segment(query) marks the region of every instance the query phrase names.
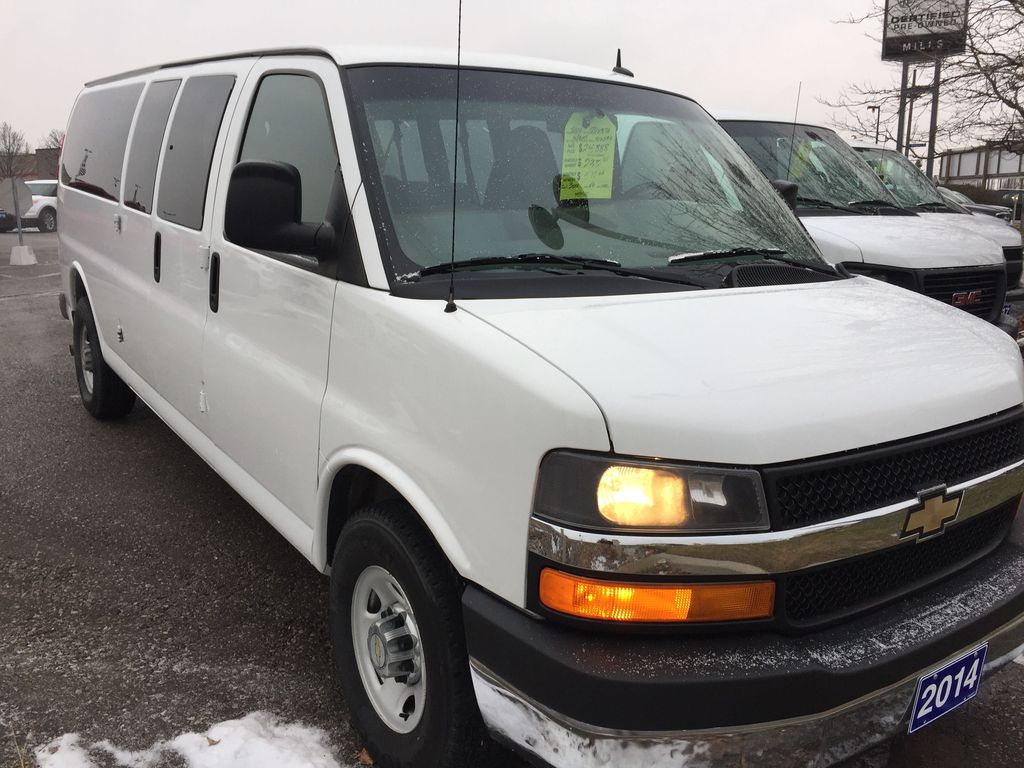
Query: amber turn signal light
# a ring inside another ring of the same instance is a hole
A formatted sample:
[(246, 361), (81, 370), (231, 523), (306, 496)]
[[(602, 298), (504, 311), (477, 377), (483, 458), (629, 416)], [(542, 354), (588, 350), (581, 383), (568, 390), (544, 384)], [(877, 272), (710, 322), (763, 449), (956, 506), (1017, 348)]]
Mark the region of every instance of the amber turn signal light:
[(616, 622), (659, 623), (710, 622), (771, 618), (774, 609), (775, 585), (772, 581), (678, 585), (627, 583), (589, 579), (546, 568), (540, 575), (540, 600), (548, 609), (575, 617)]

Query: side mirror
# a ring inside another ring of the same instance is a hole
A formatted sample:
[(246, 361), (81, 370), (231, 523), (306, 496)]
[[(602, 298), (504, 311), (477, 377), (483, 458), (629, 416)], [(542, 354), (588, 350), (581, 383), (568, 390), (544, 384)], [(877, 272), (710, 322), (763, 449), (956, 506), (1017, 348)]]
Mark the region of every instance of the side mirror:
[(294, 166), (282, 162), (244, 161), (234, 166), (228, 188), (225, 217), (225, 232), (228, 239), (237, 245), (251, 249), (310, 256), (320, 259), (328, 255), (333, 245), (333, 229), (327, 224), (306, 224), (301, 221), (301, 176)]
[(770, 182), (776, 191), (791, 210), (796, 211), (799, 185), (793, 182), (778, 179)]

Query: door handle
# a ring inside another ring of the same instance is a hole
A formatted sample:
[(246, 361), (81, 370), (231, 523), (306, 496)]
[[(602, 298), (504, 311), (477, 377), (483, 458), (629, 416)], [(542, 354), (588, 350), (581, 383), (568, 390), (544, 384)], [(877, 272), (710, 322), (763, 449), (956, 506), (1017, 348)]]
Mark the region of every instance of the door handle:
[(219, 305), (219, 274), (220, 258), (218, 253), (213, 253), (211, 257), (210, 266), (209, 291), (209, 304), (211, 311), (217, 312)]
[(154, 238), (153, 272), (153, 275), (155, 282), (159, 283), (161, 276), (161, 233), (156, 231)]

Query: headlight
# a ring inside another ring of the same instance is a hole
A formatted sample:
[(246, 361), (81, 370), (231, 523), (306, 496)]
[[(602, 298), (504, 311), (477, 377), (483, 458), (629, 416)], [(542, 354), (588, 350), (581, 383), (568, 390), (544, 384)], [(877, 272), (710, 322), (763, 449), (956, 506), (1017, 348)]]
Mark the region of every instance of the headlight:
[(636, 533), (650, 532), (713, 533), (768, 530), (770, 526), (760, 477), (757, 471), (683, 465), (659, 460), (637, 460), (567, 451), (555, 451), (546, 456), (541, 465), (534, 510), (536, 516), (578, 528), (602, 530), (629, 530)]

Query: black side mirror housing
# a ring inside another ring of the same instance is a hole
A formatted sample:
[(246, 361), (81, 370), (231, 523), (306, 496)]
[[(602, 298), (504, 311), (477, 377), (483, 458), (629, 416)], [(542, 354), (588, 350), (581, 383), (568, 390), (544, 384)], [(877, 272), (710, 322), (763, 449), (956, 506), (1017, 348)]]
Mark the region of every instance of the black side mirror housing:
[(254, 250), (293, 254), (321, 259), (329, 255), (334, 243), (333, 228), (326, 224), (306, 224), (301, 221), (302, 202), (301, 177), (295, 166), (280, 162), (256, 161), (243, 161), (234, 166), (228, 188), (225, 216), (225, 233), (228, 239), (237, 245)]
[(799, 185), (796, 183), (780, 179), (770, 182), (776, 191), (791, 210), (796, 210)]

